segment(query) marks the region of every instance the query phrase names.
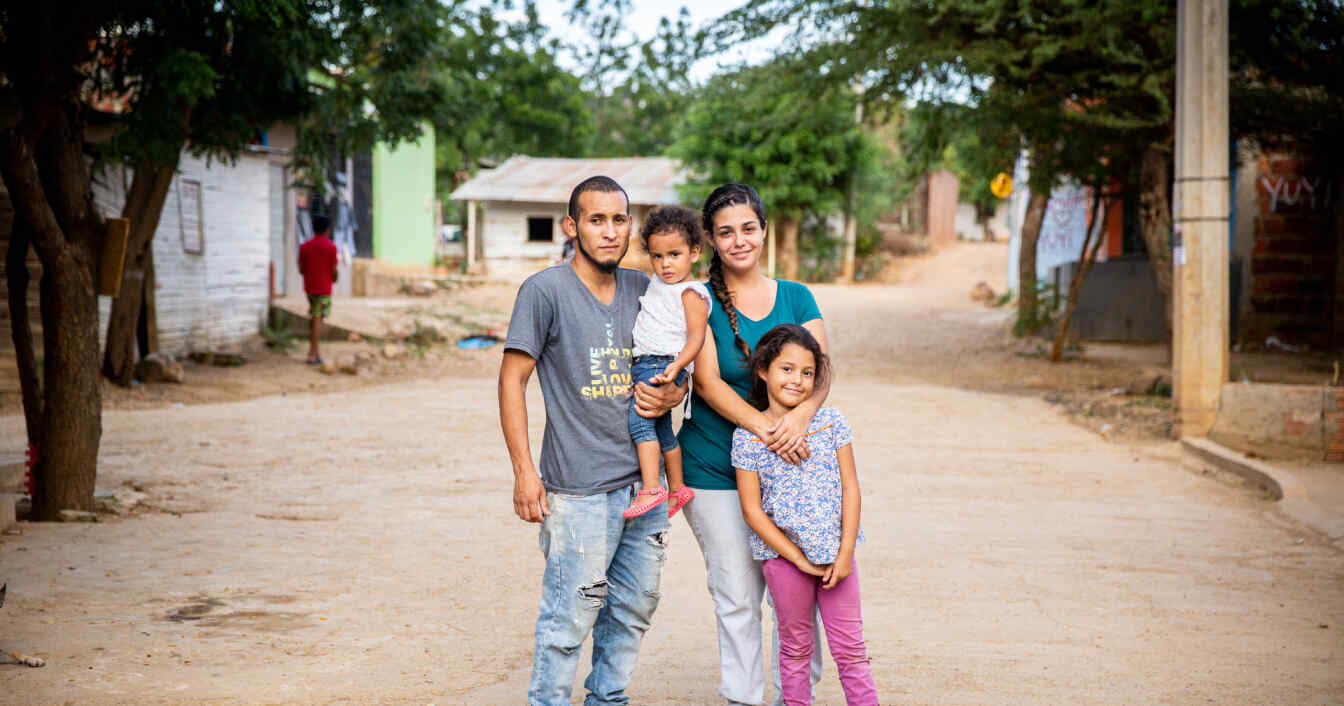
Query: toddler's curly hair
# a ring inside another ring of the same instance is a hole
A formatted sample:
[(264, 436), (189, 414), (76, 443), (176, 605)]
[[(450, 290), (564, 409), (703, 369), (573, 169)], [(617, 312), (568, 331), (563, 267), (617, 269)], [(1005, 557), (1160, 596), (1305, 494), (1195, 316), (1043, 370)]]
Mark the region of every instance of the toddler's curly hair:
[(702, 246), (703, 236), (698, 214), (690, 209), (680, 206), (671, 205), (657, 207), (650, 211), (642, 224), (639, 235), (643, 248), (647, 253), (650, 237), (655, 234), (677, 232), (682, 234), (689, 250)]

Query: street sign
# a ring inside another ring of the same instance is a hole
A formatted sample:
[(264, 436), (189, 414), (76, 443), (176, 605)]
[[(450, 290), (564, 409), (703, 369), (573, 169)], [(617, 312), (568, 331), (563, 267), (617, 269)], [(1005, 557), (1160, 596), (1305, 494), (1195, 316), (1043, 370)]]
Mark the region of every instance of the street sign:
[(992, 178), (990, 185), (991, 193), (998, 198), (1005, 198), (1011, 194), (1013, 189), (1012, 177), (1006, 173), (1000, 172)]

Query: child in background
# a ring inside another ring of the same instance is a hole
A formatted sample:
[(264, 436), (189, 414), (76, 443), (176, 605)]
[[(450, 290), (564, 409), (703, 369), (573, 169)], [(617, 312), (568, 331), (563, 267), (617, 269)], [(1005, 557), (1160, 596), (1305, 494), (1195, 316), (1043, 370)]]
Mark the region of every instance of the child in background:
[(331, 296), (334, 282), (338, 280), (338, 249), (330, 238), (330, 220), (326, 215), (316, 214), (311, 217), (313, 236), (299, 247), (298, 268), (303, 277), (305, 290), (310, 306), (310, 344), (306, 363), (317, 365), (323, 362), (319, 348), (319, 343), (325, 318), (330, 317), (332, 306)]
[[(786, 706), (811, 702), (810, 665), (814, 647), (814, 612), (818, 607), (848, 706), (875, 706), (879, 704), (863, 637), (859, 585), (853, 550), (863, 537), (859, 526), (860, 496), (849, 425), (845, 417), (833, 407), (821, 407), (811, 421), (807, 442), (810, 455), (799, 465), (789, 465), (743, 427), (735, 431), (731, 452), (744, 519), (754, 532), (751, 541), (754, 559), (764, 560), (762, 569), (779, 623), (779, 660), (781, 693)], [(761, 337), (748, 363), (755, 381), (752, 403), (774, 421), (810, 397), (817, 384), (827, 375), (828, 361), (814, 337), (802, 326), (782, 323)]]
[[(650, 212), (640, 230), (641, 241), (649, 256), (653, 277), (646, 292), (640, 299), (641, 308), (633, 328), (632, 386), (641, 381), (653, 385), (683, 383), (705, 340), (710, 296), (704, 284), (691, 279), (691, 267), (700, 258), (702, 238), (698, 215), (689, 209), (677, 206), (663, 206)], [(684, 485), (680, 447), (672, 429), (671, 415), (667, 413), (655, 420), (638, 416), (632, 398), (629, 413), (630, 434), (635, 443), (641, 471), (641, 488), (623, 514), (627, 518), (639, 516), (668, 500), (668, 517), (672, 516), (694, 497), (694, 490)], [(659, 484), (659, 453), (666, 466), (668, 489)]]

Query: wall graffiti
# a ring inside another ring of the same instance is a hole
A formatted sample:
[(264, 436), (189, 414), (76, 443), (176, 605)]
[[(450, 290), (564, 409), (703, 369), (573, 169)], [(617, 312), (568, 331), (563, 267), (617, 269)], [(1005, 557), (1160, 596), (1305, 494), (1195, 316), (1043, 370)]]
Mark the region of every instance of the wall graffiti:
[(1311, 211), (1324, 210), (1330, 208), (1333, 198), (1333, 183), (1321, 178), (1311, 178), (1299, 176), (1278, 176), (1266, 175), (1260, 177), (1257, 186), (1269, 196), (1269, 212), (1274, 213), (1301, 208)]

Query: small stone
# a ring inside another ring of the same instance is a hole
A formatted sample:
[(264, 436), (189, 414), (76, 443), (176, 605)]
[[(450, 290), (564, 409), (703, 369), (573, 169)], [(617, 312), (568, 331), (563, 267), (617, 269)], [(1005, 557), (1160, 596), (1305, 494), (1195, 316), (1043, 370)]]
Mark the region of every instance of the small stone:
[(972, 289), (970, 295), (971, 300), (988, 304), (993, 302), (996, 297), (994, 290), (989, 286), (987, 282), (979, 281)]
[(98, 515), (93, 512), (82, 511), (69, 509), (63, 509), (58, 512), (57, 520), (60, 522), (98, 522)]
[(330, 360), (324, 360), (319, 367), (319, 371), (324, 374), (331, 375), (336, 373), (338, 369), (336, 363)]
[(410, 291), (413, 296), (429, 297), (434, 295), (439, 291), (439, 287), (431, 280), (425, 280), (415, 283), (410, 287)]
[(382, 348), (382, 353), (385, 358), (391, 359), (395, 359), (405, 355), (406, 351), (405, 347), (399, 344), (389, 343)]
[(168, 354), (155, 352), (146, 356), (137, 363), (134, 371), (135, 377), (144, 382), (163, 382), (182, 383), (185, 378), (185, 372), (183, 366), (172, 356)]
[(125, 510), (119, 498), (114, 495), (103, 495), (94, 497), (94, 508), (95, 512), (103, 514), (120, 515), (124, 514)]
[(340, 372), (351, 375), (357, 375), (359, 372), (359, 365), (355, 356), (349, 355), (343, 355), (336, 361)]

